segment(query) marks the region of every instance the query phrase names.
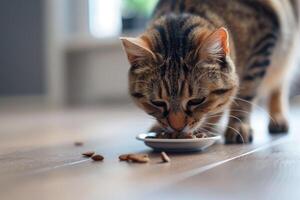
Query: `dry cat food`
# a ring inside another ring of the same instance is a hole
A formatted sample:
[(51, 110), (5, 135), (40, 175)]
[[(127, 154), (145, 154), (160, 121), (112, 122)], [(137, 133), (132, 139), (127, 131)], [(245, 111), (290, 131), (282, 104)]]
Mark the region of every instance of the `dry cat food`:
[(142, 163), (146, 163), (150, 161), (150, 160), (147, 154), (129, 154), (128, 156), (128, 160), (133, 162)]
[(129, 154), (123, 154), (119, 156), (119, 160), (122, 161), (128, 161), (128, 158)]
[(186, 134), (174, 133), (170, 133), (162, 132), (160, 133), (155, 136), (148, 136), (145, 138), (162, 139), (188, 139), (205, 138), (210, 137), (209, 134), (203, 133), (198, 133), (194, 134), (190, 133)]
[(101, 161), (105, 158), (101, 155), (98, 154), (94, 155), (91, 157), (92, 160), (97, 161)]
[(161, 152), (161, 158), (163, 162), (170, 162), (171, 160), (169, 156), (164, 152)]
[(77, 141), (73, 143), (75, 144), (73, 145), (78, 146), (83, 146), (84, 143), (80, 141)]
[(92, 151), (89, 151), (87, 152), (82, 153), (83, 156), (87, 157), (91, 157), (96, 153)]
[(204, 133), (198, 133), (194, 135), (197, 137), (195, 138), (205, 138), (209, 137), (209, 135)]
[(146, 154), (122, 154), (124, 155), (120, 155), (119, 158), (120, 161), (134, 162), (137, 163), (146, 163), (150, 161), (149, 156)]

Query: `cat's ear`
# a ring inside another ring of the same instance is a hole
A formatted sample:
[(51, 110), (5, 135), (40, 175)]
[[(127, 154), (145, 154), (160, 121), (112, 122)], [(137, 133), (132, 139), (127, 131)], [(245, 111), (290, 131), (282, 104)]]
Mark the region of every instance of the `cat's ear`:
[(131, 37), (120, 37), (120, 41), (121, 40), (128, 58), (129, 62), (133, 63), (134, 61), (144, 59), (150, 58), (154, 58), (155, 56), (153, 52), (151, 50), (149, 46), (146, 41), (145, 41), (140, 37), (133, 38)]
[(229, 46), (229, 35), (227, 29), (223, 27), (221, 27), (212, 33), (206, 38), (204, 43), (203, 46), (202, 46), (207, 53), (213, 56), (220, 56), (225, 55), (225, 56), (229, 55), (230, 51)]

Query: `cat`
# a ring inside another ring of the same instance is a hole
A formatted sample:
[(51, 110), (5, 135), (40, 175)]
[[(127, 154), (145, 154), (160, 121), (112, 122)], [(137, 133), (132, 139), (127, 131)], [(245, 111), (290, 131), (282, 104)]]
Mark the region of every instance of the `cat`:
[(160, 132), (197, 133), (205, 131), (212, 132), (216, 131), (215, 127), (225, 111), (229, 109), (229, 115), (228, 125), (225, 131), (225, 142), (230, 144), (235, 143), (249, 143), (253, 139), (250, 121), (250, 114), (258, 97), (268, 97), (270, 121), (268, 127), (270, 133), (283, 133), (288, 132), (289, 126), (286, 115), (288, 88), (293, 70), (291, 69), (295, 65), (299, 31), (298, 0), (160, 0), (155, 8), (152, 19), (144, 33), (137, 37), (120, 37), (131, 67), (129, 71), (129, 91), (135, 103), (147, 113), (156, 118), (157, 122), (150, 131)]

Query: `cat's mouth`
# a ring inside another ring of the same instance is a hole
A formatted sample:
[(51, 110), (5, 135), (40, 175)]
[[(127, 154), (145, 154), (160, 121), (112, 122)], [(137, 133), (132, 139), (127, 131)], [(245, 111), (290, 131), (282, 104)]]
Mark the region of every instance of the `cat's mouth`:
[(179, 131), (174, 129), (170, 126), (169, 125), (165, 125), (163, 128), (164, 132), (168, 133), (172, 133), (185, 134), (190, 132), (190, 128), (187, 124), (182, 130)]
[(168, 133), (172, 133), (177, 132), (179, 134), (183, 134), (183, 135), (192, 133), (198, 131), (201, 127), (205, 119), (203, 118), (198, 121), (193, 121), (192, 123), (188, 124), (185, 125), (180, 131), (173, 129), (170, 125), (164, 124), (164, 131)]

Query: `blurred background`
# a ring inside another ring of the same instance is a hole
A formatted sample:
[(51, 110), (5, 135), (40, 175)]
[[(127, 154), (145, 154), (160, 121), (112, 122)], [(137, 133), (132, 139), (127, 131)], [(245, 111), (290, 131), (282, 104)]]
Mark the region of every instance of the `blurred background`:
[[(62, 105), (86, 105), (106, 103), (119, 103), (130, 102), (127, 93), (127, 73), (129, 66), (118, 37), (123, 34), (133, 36), (139, 34), (145, 27), (157, 0), (30, 0), (23, 1), (15, 0), (0, 0), (0, 21), (1, 29), (0, 36), (0, 105), (23, 105), (24, 103), (61, 106)], [(299, 101), (300, 85), (296, 76), (291, 93), (294, 101)]]
[(24, 1), (14, 0), (0, 0), (0, 22), (1, 26), (0, 49), (0, 103), (4, 104), (11, 103), (17, 104), (26, 103), (57, 105), (74, 105), (95, 104), (105, 102), (128, 102), (127, 87), (127, 73), (129, 66), (119, 40), (119, 35), (136, 35), (144, 29), (157, 0), (41, 0), (28, 0)]

